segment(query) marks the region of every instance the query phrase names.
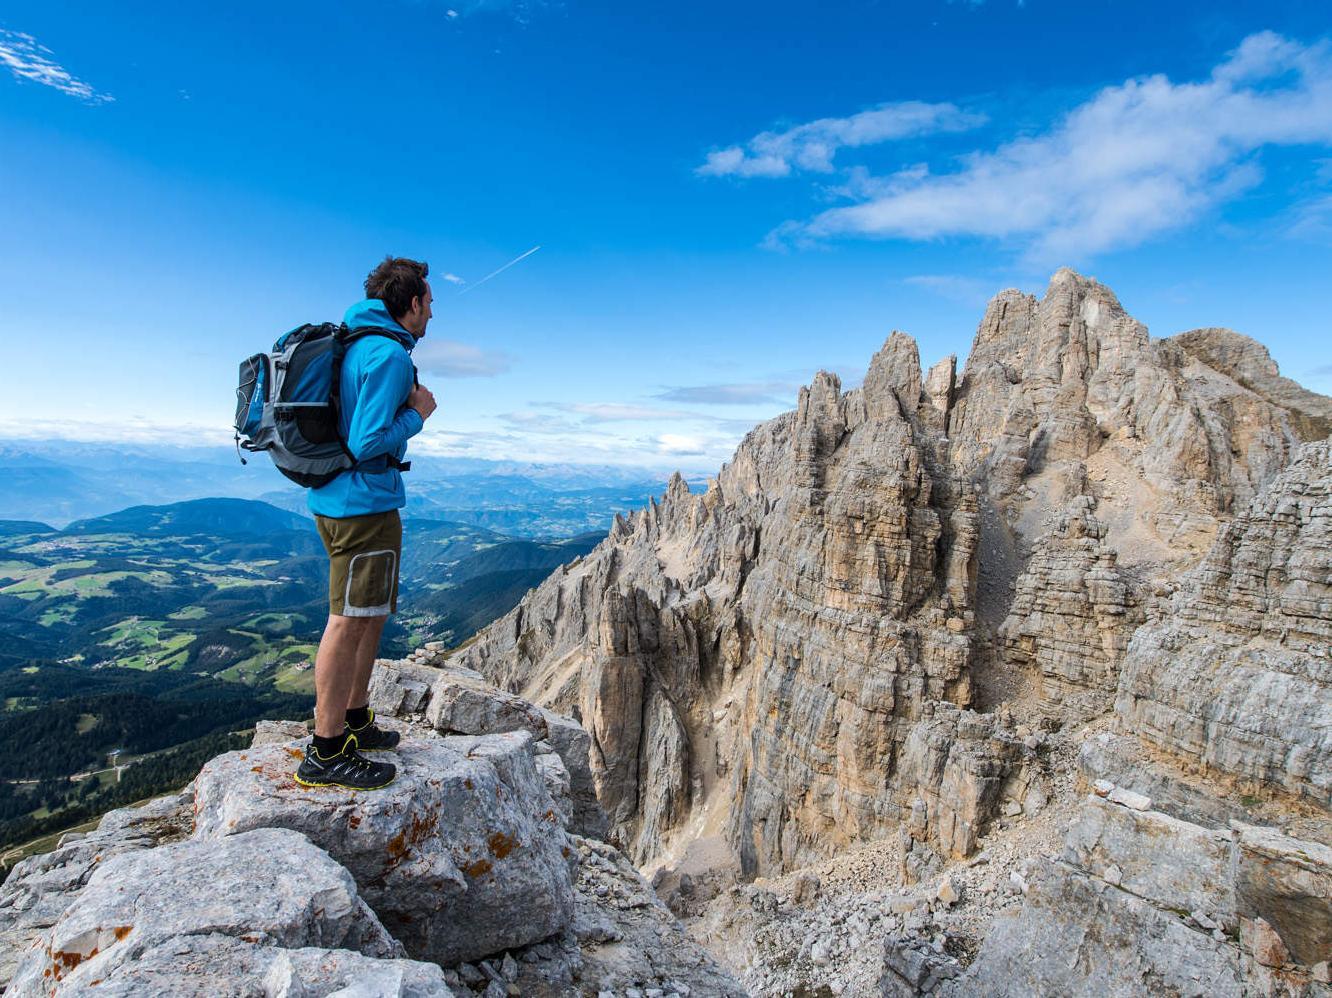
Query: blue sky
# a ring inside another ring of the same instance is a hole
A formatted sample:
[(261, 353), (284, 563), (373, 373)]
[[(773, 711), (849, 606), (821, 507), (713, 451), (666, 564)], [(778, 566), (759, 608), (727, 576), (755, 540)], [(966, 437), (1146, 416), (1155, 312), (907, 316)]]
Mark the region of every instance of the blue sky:
[[(0, 398), (0, 436), (226, 442), (237, 361), (300, 322), (339, 318), (369, 268), (387, 252), (429, 260), (438, 301), (418, 362), (442, 406), (414, 447), (438, 454), (714, 470), (753, 423), (786, 409), (817, 368), (835, 369), (851, 384), (894, 327), (916, 336), (925, 364), (951, 352), (964, 359), (987, 298), (1006, 286), (1039, 293), (1060, 264), (1099, 277), (1156, 336), (1223, 324), (1263, 340), (1288, 376), (1332, 394), (1332, 336), (1326, 303), (1332, 260), (1332, 28), (1326, 3), (1081, 2), (698, 4), (388, 0), (379, 3), (183, 5), (14, 2), (0, 12), (0, 334), (12, 376)], [(472, 294), (457, 290), (519, 255), (537, 244), (541, 250)]]

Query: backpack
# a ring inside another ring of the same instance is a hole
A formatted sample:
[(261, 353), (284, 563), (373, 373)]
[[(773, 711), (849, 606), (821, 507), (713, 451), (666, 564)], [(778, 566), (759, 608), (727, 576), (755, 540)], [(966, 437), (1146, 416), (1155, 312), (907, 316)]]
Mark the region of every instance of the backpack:
[(239, 451), (267, 451), (280, 473), (305, 488), (321, 488), (347, 469), (375, 473), (394, 469), (405, 472), (411, 465), (383, 454), (358, 463), (340, 433), (340, 373), (347, 346), (366, 335), (398, 339), (389, 331), (369, 326), (352, 330), (341, 323), (305, 324), (281, 336), (270, 351), (255, 354), (240, 363), (235, 422), (236, 451), (243, 465), (248, 463)]

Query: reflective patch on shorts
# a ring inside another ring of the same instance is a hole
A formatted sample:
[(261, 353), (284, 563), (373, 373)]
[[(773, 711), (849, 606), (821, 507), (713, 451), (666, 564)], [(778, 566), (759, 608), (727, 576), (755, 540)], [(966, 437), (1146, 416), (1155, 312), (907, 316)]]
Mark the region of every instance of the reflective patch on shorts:
[(393, 589), (396, 572), (396, 552), (391, 549), (358, 553), (349, 562), (342, 615), (353, 617), (385, 616), (391, 612)]

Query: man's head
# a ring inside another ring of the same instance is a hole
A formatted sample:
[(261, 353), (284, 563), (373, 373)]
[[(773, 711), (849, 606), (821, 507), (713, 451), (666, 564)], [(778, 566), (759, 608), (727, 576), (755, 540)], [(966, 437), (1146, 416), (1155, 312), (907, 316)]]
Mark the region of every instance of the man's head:
[(391, 316), (417, 339), (424, 336), (427, 324), (432, 316), (432, 294), (427, 278), (429, 264), (408, 259), (388, 256), (366, 278), (364, 287), (367, 298), (382, 300)]

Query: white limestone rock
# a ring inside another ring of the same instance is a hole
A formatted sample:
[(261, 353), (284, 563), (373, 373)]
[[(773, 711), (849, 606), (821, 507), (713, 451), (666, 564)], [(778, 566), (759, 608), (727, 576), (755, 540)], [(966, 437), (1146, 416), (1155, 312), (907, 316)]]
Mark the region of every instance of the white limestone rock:
[(1189, 577), (1167, 608), (1134, 634), (1122, 672), (1116, 706), (1125, 729), (1181, 758), (1308, 797), (1326, 809), (1332, 806), (1332, 561), (1332, 441), (1303, 446), (1296, 460), (1223, 530), (1203, 563)]
[[(381, 660), (376, 663), (371, 682), (371, 703), (383, 716), (420, 717), (443, 734), (496, 734), (525, 729), (557, 755), (568, 775), (568, 830), (583, 835), (604, 839), (607, 831), (607, 817), (598, 800), (589, 758), (591, 738), (577, 721), (534, 704), (489, 683), (477, 672), (455, 666), (444, 669), (418, 664)], [(547, 763), (546, 770), (553, 773), (554, 767)]]
[(535, 763), (532, 736), (525, 731), (501, 735), (425, 738), (407, 734), (397, 753), (384, 753), (400, 767), (394, 785), (372, 793), (302, 788), (291, 779), (299, 753), (298, 745), (271, 745), (218, 757), (207, 764), (196, 779), (197, 839), (213, 839), (264, 827), (290, 828), (302, 832), (346, 867), (361, 886), (362, 895), (413, 957), (449, 964), (536, 941), (562, 929), (572, 914), (571, 866), (577, 859)]
[(27, 951), (9, 988), (16, 995), (57, 994), (102, 979), (151, 950), (178, 937), (217, 933), (268, 946), (346, 948), (371, 957), (398, 957), (402, 950), (359, 897), (351, 875), (301, 834), (283, 829), (263, 828), (218, 840), (186, 841), (111, 857), (100, 863), (86, 885), (38, 943)]
[(31, 856), (15, 865), (0, 889), (0, 988), (9, 982), (16, 969), (22, 952), (54, 925), (101, 863), (115, 856), (145, 850), (189, 836), (193, 822), (193, 790), (158, 798), (140, 807), (120, 809), (106, 813), (96, 829), (85, 836), (67, 839), (50, 852)]
[(453, 998), (439, 966), (403, 959), (374, 959), (353, 951), (312, 947), (288, 948), (253, 943), (231, 936), (214, 934), (178, 936), (138, 954), (133, 962), (121, 964), (96, 983), (72, 980), (58, 989), (61, 998), (140, 998), (147, 995), (201, 998), (315, 998), (336, 995), (342, 998)]

